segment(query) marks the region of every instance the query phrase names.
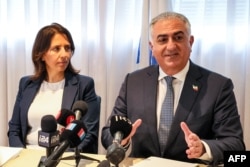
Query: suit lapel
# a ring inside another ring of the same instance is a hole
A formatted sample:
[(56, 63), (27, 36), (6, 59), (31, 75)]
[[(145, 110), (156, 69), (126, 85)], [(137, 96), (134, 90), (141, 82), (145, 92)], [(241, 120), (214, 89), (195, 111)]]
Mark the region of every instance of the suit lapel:
[(168, 139), (167, 148), (171, 148), (172, 143), (174, 142), (179, 133), (182, 133), (180, 126), (180, 122), (185, 121), (190, 113), (198, 95), (202, 85), (201, 84), (198, 80), (201, 76), (200, 72), (198, 71), (197, 66), (190, 62), (190, 67), (186, 77), (184, 85), (182, 91), (179, 101), (174, 118), (171, 129), (170, 134), (171, 134)]
[(76, 93), (79, 93), (78, 86), (79, 86), (78, 81), (75, 76), (70, 76), (66, 75), (66, 79), (63, 95), (62, 104), (62, 108), (71, 110), (71, 109), (73, 105), (74, 101), (79, 100), (80, 97), (77, 96), (80, 96)]
[[(26, 88), (24, 88), (24, 89), (22, 97), (26, 97), (22, 99), (20, 106), (22, 107), (21, 111), (23, 111), (26, 112), (21, 115), (26, 117), (24, 118), (26, 118), (29, 108), (36, 95), (39, 90), (39, 88), (41, 84), (41, 82), (39, 81), (29, 81), (30, 83), (29, 82)], [(25, 82), (24, 84), (26, 84)]]
[(157, 129), (157, 115), (156, 108), (157, 96), (158, 78), (159, 73), (158, 66), (155, 66), (148, 71), (147, 71), (144, 83), (144, 91), (145, 95), (144, 96), (145, 112), (146, 110), (144, 119), (146, 119), (147, 125), (147, 129), (149, 132), (150, 136), (147, 137), (150, 137), (146, 140), (152, 140), (152, 142), (149, 142), (154, 144), (154, 148), (158, 150), (159, 149), (159, 145)]

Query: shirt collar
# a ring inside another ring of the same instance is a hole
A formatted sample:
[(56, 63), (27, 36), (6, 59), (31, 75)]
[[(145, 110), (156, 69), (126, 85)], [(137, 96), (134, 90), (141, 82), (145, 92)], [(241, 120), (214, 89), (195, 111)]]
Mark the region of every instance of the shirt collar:
[[(186, 75), (189, 69), (190, 63), (189, 61), (188, 61), (184, 68), (179, 72), (177, 74), (173, 75), (173, 77), (179, 80), (184, 82), (184, 81), (186, 77)], [(159, 74), (158, 81), (162, 80), (162, 79), (167, 76), (169, 75), (165, 74), (161, 67), (159, 67)]]

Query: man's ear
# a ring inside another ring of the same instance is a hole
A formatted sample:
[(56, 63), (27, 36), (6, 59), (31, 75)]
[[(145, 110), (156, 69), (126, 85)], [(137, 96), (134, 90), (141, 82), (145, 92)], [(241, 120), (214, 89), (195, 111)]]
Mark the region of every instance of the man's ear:
[(151, 50), (153, 49), (153, 45), (151, 41), (149, 41), (149, 45)]
[(195, 36), (191, 35), (189, 41), (191, 48), (194, 42), (194, 37)]

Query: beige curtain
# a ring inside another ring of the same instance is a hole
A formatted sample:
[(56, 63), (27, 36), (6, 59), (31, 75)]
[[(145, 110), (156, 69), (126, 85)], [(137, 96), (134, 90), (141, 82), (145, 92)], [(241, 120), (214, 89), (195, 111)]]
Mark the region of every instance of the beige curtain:
[[(250, 149), (250, 111), (250, 87), (250, 59), (249, 55), (250, 51), (249, 12), (249, 0), (238, 0), (231, 4), (227, 1), (171, 0), (72, 0), (0, 0), (0, 68), (1, 72), (0, 79), (0, 131), (2, 135), (0, 137), (0, 145), (8, 146), (7, 139), (7, 135), (8, 121), (11, 116), (17, 92), (19, 78), (33, 73), (33, 66), (31, 60), (31, 50), (34, 39), (37, 32), (41, 27), (53, 22), (57, 22), (65, 26), (71, 31), (76, 47), (76, 51), (72, 59), (72, 63), (76, 68), (80, 69), (82, 74), (94, 77), (97, 94), (102, 96), (100, 124), (100, 131), (112, 109), (122, 82), (127, 73), (149, 65), (148, 28), (149, 20), (156, 15), (165, 10), (173, 10), (184, 13), (189, 17), (192, 24), (193, 33), (195, 37), (195, 42), (191, 58), (195, 62), (212, 70), (232, 78), (235, 86), (235, 91), (242, 122), (245, 134), (244, 135), (247, 148)], [(99, 140), (99, 153), (106, 153)], [(139, 62), (137, 65), (138, 48), (140, 45), (140, 55)], [(237, 14), (242, 14), (239, 21), (235, 18)], [(219, 19), (218, 16), (224, 16)]]

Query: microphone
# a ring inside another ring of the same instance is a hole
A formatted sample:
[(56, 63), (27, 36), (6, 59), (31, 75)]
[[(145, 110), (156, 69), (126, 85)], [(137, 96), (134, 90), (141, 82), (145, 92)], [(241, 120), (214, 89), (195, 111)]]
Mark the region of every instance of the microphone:
[(46, 115), (42, 117), (41, 122), (41, 129), (42, 130), (38, 131), (38, 145), (46, 148), (46, 155), (47, 157), (50, 156), (50, 155), (54, 149), (59, 143), (60, 135), (59, 137), (59, 132), (57, 129), (57, 123), (55, 117), (52, 115)]
[(79, 100), (80, 101), (76, 101), (73, 105), (72, 110), (75, 114), (76, 116), (76, 120), (81, 120), (81, 118), (85, 115), (88, 110), (88, 105), (85, 101)]
[(62, 132), (60, 140), (61, 140), (61, 143), (52, 153), (43, 163), (44, 166), (47, 167), (56, 167), (59, 162), (62, 155), (66, 150), (69, 147), (75, 147), (80, 144), (83, 139), (85, 138), (86, 134), (86, 128), (82, 121), (76, 120), (75, 120), (68, 124), (63, 132)]
[(97, 167), (110, 167), (110, 162), (108, 160), (105, 160), (101, 161), (101, 163), (99, 163)]
[(110, 130), (111, 134), (114, 138), (114, 141), (120, 144), (121, 144), (121, 140), (127, 137), (130, 133), (132, 129), (132, 125), (131, 121), (127, 118), (122, 116), (114, 115), (116, 116), (112, 116), (110, 122), (111, 120), (110, 125)]
[(125, 150), (121, 145), (121, 141), (129, 135), (132, 129), (132, 125), (131, 121), (127, 118), (122, 116), (114, 115), (116, 116), (112, 116), (110, 120), (110, 132), (114, 139), (113, 140), (113, 144), (108, 147), (106, 157), (109, 161), (117, 166), (124, 158), (125, 156)]
[(74, 120), (75, 120), (75, 113), (67, 109), (61, 109), (61, 110), (56, 116), (57, 123), (65, 127), (66, 126)]
[[(88, 107), (87, 103), (81, 100), (77, 101), (73, 104), (72, 109), (73, 112), (72, 112), (75, 116), (75, 120), (80, 122), (84, 122), (81, 119), (86, 113), (88, 109)], [(100, 160), (88, 157), (80, 154), (80, 149), (77, 147), (74, 148), (75, 155), (67, 157), (64, 157), (60, 159), (63, 160), (68, 160), (75, 159), (76, 163), (76, 165), (77, 167), (80, 161), (80, 159), (84, 159), (84, 158), (86, 159), (100, 162)], [(64, 136), (63, 135), (61, 136), (62, 140), (64, 140)], [(87, 131), (86, 128), (83, 130)], [(71, 148), (73, 147), (75, 146), (71, 146)], [(70, 132), (69, 130), (68, 132)], [(66, 131), (65, 133), (67, 133)], [(68, 136), (67, 134), (66, 136)], [(70, 148), (69, 150), (71, 150)]]

